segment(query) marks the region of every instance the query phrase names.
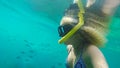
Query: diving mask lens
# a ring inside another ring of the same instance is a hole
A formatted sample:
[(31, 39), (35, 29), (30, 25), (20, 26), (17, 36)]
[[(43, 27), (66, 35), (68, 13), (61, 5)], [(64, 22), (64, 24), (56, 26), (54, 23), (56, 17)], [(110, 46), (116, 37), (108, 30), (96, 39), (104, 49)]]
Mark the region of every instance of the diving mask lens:
[(65, 24), (67, 25), (62, 25), (58, 27), (58, 32), (60, 37), (66, 36), (65, 35), (77, 24), (73, 24), (75, 25), (73, 26), (69, 24)]
[(58, 32), (60, 37), (62, 37), (66, 35), (73, 27), (73, 26), (66, 24), (68, 25), (63, 25), (58, 27)]

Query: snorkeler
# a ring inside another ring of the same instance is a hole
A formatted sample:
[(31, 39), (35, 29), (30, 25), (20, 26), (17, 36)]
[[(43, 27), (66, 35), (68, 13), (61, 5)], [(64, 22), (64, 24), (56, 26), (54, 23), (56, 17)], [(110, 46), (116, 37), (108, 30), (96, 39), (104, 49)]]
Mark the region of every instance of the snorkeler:
[[(113, 12), (112, 10), (120, 3), (118, 0), (88, 0), (85, 8), (83, 5), (81, 0), (74, 0), (73, 4), (66, 10), (64, 15), (62, 19), (59, 27), (58, 28), (59, 36), (62, 38), (59, 41), (60, 44), (63, 43), (67, 45), (68, 55), (66, 63), (66, 68), (109, 68), (109, 67), (104, 56), (100, 50), (99, 47), (101, 47), (106, 43), (106, 39), (105, 37), (107, 33), (109, 25), (110, 16), (112, 16)], [(113, 3), (108, 1), (114, 1), (114, 4), (111, 4)]]

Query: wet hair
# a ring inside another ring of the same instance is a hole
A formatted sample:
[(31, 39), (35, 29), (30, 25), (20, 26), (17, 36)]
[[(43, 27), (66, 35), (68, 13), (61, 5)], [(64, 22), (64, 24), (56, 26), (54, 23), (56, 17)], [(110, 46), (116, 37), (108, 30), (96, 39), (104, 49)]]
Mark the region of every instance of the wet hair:
[(105, 37), (108, 31), (109, 22), (108, 24), (109, 20), (107, 17), (101, 17), (95, 14), (88, 11), (88, 12), (85, 13), (84, 20), (85, 21), (83, 26), (75, 33), (81, 35), (78, 37), (76, 39), (78, 38), (78, 41), (80, 36), (81, 37), (82, 37), (81, 41), (84, 42), (81, 44), (88, 44), (86, 45), (92, 44), (98, 47), (102, 47), (106, 42), (107, 41)]
[(78, 5), (75, 3), (76, 4), (72, 4), (69, 6), (70, 7), (66, 9), (64, 15), (64, 16), (68, 17), (72, 17), (76, 19), (78, 19), (78, 14), (80, 10), (79, 9)]
[[(109, 18), (102, 13), (103, 12), (96, 13), (89, 9), (84, 9), (86, 10), (84, 16), (84, 25), (73, 35), (77, 34), (81, 35), (75, 39), (79, 40), (77, 41), (82, 41), (82, 44), (92, 44), (98, 46), (96, 47), (101, 47), (106, 41), (105, 35), (106, 35), (109, 23), (107, 22), (109, 22)], [(70, 5), (70, 6), (65, 12), (65, 17), (71, 17), (78, 20), (79, 17), (78, 16), (79, 10), (80, 12), (78, 5), (77, 4), (74, 4)], [(78, 38), (81, 37), (82, 37), (82, 39)], [(70, 23), (71, 25), (73, 24), (71, 23)], [(73, 26), (75, 26), (74, 24)]]

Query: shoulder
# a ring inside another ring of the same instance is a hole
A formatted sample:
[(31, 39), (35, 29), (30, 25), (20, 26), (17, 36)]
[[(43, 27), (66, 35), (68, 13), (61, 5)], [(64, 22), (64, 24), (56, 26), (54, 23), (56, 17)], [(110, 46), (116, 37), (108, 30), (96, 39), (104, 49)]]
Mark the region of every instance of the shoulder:
[(92, 54), (101, 53), (101, 52), (97, 46), (93, 45), (89, 45), (86, 49), (86, 51), (88, 54)]
[(90, 57), (92, 58), (90, 59), (97, 58), (99, 56), (100, 57), (104, 57), (102, 53), (98, 47), (94, 45), (89, 45), (86, 49), (86, 54)]
[(91, 59), (92, 64), (94, 68), (108, 68), (108, 66), (105, 58), (103, 54), (100, 50), (99, 48), (94, 45), (89, 45), (86, 49), (87, 56)]

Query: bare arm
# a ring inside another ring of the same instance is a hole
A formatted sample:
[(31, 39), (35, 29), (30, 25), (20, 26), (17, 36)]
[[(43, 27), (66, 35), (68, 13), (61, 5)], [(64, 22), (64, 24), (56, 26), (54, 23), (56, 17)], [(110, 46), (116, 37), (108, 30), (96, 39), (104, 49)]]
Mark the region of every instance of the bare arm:
[(92, 63), (94, 68), (108, 68), (108, 65), (105, 59), (103, 54), (102, 53), (96, 46), (92, 45), (90, 45), (89, 47), (88, 45), (87, 52), (88, 54), (91, 59)]
[(120, 0), (105, 0), (105, 2), (101, 10), (106, 14), (109, 15), (113, 14), (118, 5), (120, 5)]
[[(116, 9), (119, 4), (120, 6), (120, 0), (100, 0), (105, 2), (103, 3), (101, 8), (100, 8), (102, 12), (106, 14), (107, 15), (111, 15), (115, 12), (115, 8)], [(96, 0), (87, 0), (87, 4), (86, 7), (88, 8), (93, 4), (94, 4)]]
[(91, 5), (95, 3), (96, 0), (87, 0), (86, 8), (87, 6), (87, 8), (91, 6)]

